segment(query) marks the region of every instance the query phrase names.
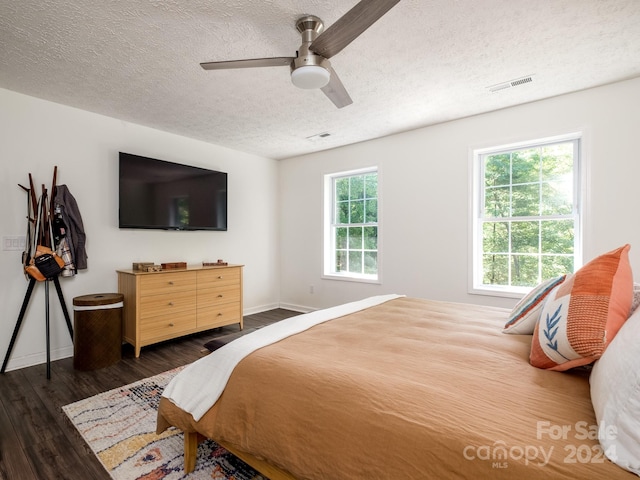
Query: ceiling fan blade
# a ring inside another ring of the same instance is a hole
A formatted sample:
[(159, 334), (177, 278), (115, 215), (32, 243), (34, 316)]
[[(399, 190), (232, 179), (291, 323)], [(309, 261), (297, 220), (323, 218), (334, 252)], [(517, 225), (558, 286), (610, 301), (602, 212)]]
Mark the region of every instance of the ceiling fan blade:
[(309, 48), (317, 54), (325, 58), (329, 58), (337, 54), (342, 50), (399, 2), (401, 0), (362, 0), (322, 33), (314, 40)]
[(294, 57), (276, 57), (272, 58), (251, 59), (229, 61), (209, 62), (200, 63), (201, 67), (206, 70), (230, 69), (263, 67), (282, 66), (289, 66), (294, 59)]
[(321, 89), (325, 94), (334, 104), (338, 108), (342, 108), (353, 103), (353, 102), (335, 71), (330, 65), (328, 68), (331, 74), (329, 83)]

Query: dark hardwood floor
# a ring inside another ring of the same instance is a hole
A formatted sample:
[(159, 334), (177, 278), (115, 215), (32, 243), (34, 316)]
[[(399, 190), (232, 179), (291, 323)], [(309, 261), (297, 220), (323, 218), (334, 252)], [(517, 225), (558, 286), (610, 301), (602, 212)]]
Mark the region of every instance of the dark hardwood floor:
[[(46, 380), (46, 365), (40, 365), (0, 374), (0, 480), (61, 479), (109, 479), (110, 477), (61, 410), (62, 406), (192, 362), (204, 355), (203, 345), (214, 338), (240, 331), (237, 324), (143, 348), (139, 358), (135, 358), (133, 348), (128, 345), (123, 345), (123, 359), (114, 365), (102, 369), (86, 372), (74, 370), (72, 357), (51, 363), (51, 380)], [(243, 317), (245, 328), (257, 327), (272, 323), (299, 313), (287, 310), (278, 309)]]

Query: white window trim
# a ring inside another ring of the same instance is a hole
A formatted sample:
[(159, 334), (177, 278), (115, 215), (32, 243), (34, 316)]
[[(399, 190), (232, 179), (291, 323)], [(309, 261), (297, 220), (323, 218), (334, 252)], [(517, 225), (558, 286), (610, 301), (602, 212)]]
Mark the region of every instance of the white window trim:
[[(363, 283), (374, 284), (382, 284), (382, 210), (381, 206), (382, 202), (382, 178), (380, 166), (374, 166), (376, 165), (362, 168), (324, 174), (323, 180), (323, 261), (321, 278), (324, 279)], [(377, 274), (377, 278), (351, 273), (331, 273), (332, 256), (335, 249), (334, 248), (331, 227), (333, 211), (333, 179), (337, 177), (365, 174), (372, 172), (376, 172), (378, 177), (378, 194), (377, 198), (378, 212)]]
[(469, 148), (469, 209), (468, 207), (469, 217), (468, 253), (469, 257), (468, 278), (468, 294), (511, 298), (520, 298), (534, 287), (494, 286), (482, 286), (478, 278), (480, 270), (477, 266), (478, 258), (476, 257), (481, 241), (478, 230), (480, 199), (479, 192), (482, 170), (479, 166), (479, 156), (489, 152), (496, 152), (500, 150), (507, 150), (522, 149), (539, 144), (578, 140), (580, 145), (577, 161), (577, 172), (574, 176), (574, 200), (577, 210), (577, 218), (576, 233), (578, 240), (575, 245), (574, 270), (576, 271), (582, 266), (583, 258), (584, 233), (585, 229), (587, 206), (586, 189), (588, 173), (587, 158), (586, 152), (587, 148), (587, 134), (582, 130), (565, 134), (555, 135), (502, 144), (497, 143), (490, 146)]

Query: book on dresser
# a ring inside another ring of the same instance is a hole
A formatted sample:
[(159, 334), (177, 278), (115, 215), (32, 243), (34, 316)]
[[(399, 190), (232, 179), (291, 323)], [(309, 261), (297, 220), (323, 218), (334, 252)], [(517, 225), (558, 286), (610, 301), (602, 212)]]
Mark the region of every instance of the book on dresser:
[(118, 292), (124, 294), (123, 323), (123, 340), (135, 347), (135, 356), (139, 358), (141, 347), (189, 334), (237, 323), (243, 328), (242, 275), (243, 265), (225, 265), (223, 266), (190, 266), (186, 268), (147, 272), (127, 269), (117, 270), (118, 278)]

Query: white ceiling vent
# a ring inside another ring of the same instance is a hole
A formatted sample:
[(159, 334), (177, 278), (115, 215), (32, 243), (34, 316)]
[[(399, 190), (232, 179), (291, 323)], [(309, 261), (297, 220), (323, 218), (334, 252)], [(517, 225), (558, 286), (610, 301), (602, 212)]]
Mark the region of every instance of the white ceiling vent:
[(527, 75), (529, 76), (522, 77), (512, 80), (487, 87), (488, 90), (493, 93), (510, 88), (527, 84), (533, 82), (535, 75)]
[(312, 141), (317, 141), (327, 137), (331, 135), (331, 134), (327, 132), (323, 132), (318, 134), (307, 137), (306, 138), (307, 140)]

